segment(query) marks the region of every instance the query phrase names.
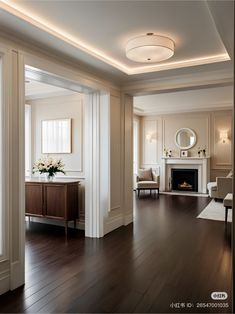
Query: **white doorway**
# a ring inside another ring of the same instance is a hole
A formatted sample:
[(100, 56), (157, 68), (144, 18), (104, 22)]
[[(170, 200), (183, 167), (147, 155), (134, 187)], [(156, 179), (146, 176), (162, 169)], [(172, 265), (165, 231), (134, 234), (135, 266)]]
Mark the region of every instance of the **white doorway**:
[[(43, 84), (49, 84), (56, 87), (77, 93), (83, 94), (83, 106), (84, 112), (82, 120), (84, 126), (81, 132), (81, 140), (83, 143), (84, 149), (82, 158), (83, 160), (82, 164), (83, 169), (80, 169), (82, 173), (82, 180), (84, 181), (85, 191), (85, 235), (89, 237), (103, 237), (103, 211), (99, 211), (101, 202), (105, 201), (101, 199), (100, 194), (105, 195), (104, 192), (106, 188), (106, 195), (108, 190), (105, 185), (99, 185), (99, 182), (95, 181), (94, 178), (100, 178), (99, 173), (102, 169), (102, 164), (109, 159), (107, 148), (105, 148), (106, 139), (103, 136), (103, 144), (99, 137), (101, 118), (108, 117), (108, 115), (104, 112), (108, 110), (108, 96), (100, 92), (81, 85), (77, 82), (72, 81), (59, 76), (31, 66), (26, 65), (25, 70), (25, 80), (26, 82), (31, 80)], [(31, 144), (31, 136), (25, 132), (25, 154), (29, 154), (25, 157), (26, 162), (25, 173), (28, 175), (32, 168), (32, 154), (30, 154)], [(30, 109), (26, 107), (25, 123), (26, 131), (30, 122)], [(108, 138), (108, 129), (105, 130), (104, 131), (105, 123), (102, 123), (102, 134), (106, 133)], [(107, 181), (106, 179), (107, 185), (109, 181), (108, 178), (109, 174), (106, 170)], [(99, 157), (102, 150), (103, 158), (99, 161)], [(107, 122), (106, 124), (107, 129), (109, 124)], [(101, 114), (103, 110), (104, 114)], [(99, 162), (97, 165), (97, 159)]]

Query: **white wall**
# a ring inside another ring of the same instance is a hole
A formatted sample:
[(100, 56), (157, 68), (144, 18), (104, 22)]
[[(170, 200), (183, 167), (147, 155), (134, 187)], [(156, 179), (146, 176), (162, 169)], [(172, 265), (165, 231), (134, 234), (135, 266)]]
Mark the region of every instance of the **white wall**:
[[(150, 116), (146, 116), (140, 117), (140, 148), (140, 166), (146, 168), (148, 167), (157, 168), (161, 166), (161, 159), (164, 147), (172, 150), (172, 157), (179, 157), (180, 151), (175, 142), (175, 134), (177, 130), (184, 127), (193, 129), (197, 136), (197, 141), (195, 146), (189, 150), (189, 156), (197, 156), (198, 147), (203, 148), (205, 147), (207, 151), (207, 155), (211, 157), (210, 162), (210, 174), (211, 180), (215, 180), (215, 176), (226, 175), (232, 167), (232, 136), (231, 132), (232, 126), (232, 111), (226, 111), (205, 112), (191, 113), (187, 113)], [(228, 130), (229, 138), (224, 144), (220, 139), (220, 130)], [(149, 134), (153, 135), (151, 142), (145, 137)]]
[(84, 160), (83, 145), (83, 122), (84, 118), (83, 113), (83, 98), (81, 94), (75, 93), (76, 94), (56, 97), (52, 97), (29, 101), (27, 102), (31, 107), (32, 145), (32, 161), (34, 162), (39, 158), (47, 156), (47, 154), (42, 154), (42, 130), (41, 125), (43, 120), (64, 118), (68, 118), (72, 119), (72, 153), (66, 154), (49, 154), (56, 158), (61, 158), (65, 164), (66, 175), (70, 177), (80, 177), (84, 175), (83, 160)]

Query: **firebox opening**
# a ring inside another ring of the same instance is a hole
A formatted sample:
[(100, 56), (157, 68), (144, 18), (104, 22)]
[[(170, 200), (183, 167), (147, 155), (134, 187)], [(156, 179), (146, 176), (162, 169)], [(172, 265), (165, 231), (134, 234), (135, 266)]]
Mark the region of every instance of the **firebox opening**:
[(196, 169), (173, 169), (171, 170), (172, 186), (172, 190), (182, 191), (197, 192), (198, 192), (198, 170)]

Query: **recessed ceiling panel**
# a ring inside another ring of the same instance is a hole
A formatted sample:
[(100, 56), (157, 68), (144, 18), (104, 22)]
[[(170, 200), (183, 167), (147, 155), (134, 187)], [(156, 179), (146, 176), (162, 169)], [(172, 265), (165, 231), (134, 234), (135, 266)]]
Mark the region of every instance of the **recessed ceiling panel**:
[[(20, 12), (19, 16), (35, 26), (40, 27), (52, 34), (86, 52), (94, 57), (107, 63), (128, 74), (142, 73), (203, 64), (229, 60), (228, 55), (218, 33), (207, 5), (206, 1), (110, 1), (48, 1), (4, 0), (3, 2)], [(169, 37), (175, 42), (175, 54), (171, 59), (158, 63), (147, 65), (131, 61), (125, 56), (125, 48), (129, 39), (142, 35), (150, 32)]]

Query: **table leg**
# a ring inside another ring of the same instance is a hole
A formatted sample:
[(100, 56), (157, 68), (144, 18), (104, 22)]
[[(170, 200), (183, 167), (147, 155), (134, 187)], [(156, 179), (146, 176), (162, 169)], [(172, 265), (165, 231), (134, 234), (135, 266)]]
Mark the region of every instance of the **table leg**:
[(227, 223), (228, 213), (228, 207), (226, 205), (225, 210), (225, 223)]
[(65, 235), (67, 239), (68, 229), (68, 221), (65, 221)]

